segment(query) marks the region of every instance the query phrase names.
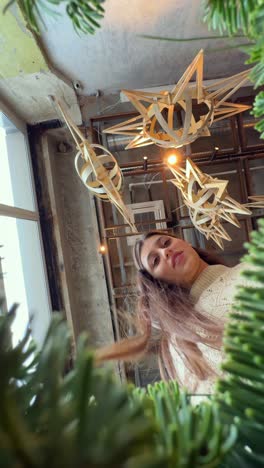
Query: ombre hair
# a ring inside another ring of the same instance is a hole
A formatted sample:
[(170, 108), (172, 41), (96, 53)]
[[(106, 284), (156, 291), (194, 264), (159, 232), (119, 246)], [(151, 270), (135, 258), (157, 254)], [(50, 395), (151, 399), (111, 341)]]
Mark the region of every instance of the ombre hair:
[[(143, 239), (136, 242), (134, 250), (134, 259), (137, 270), (138, 296), (138, 303), (133, 323), (137, 336), (128, 338), (97, 351), (97, 357), (98, 361), (116, 359), (129, 361), (138, 359), (143, 355), (153, 351), (157, 354), (161, 377), (165, 380), (175, 379), (182, 385), (187, 387), (190, 391), (194, 391), (199, 381), (216, 376), (215, 372), (206, 360), (199, 347), (199, 343), (220, 351), (222, 343), (223, 328), (224, 324), (217, 321), (212, 317), (202, 311), (197, 310), (190, 296), (189, 290), (179, 285), (167, 283), (154, 277), (144, 269), (141, 259), (142, 247), (146, 239), (154, 235), (159, 235), (173, 237), (177, 236), (158, 231), (151, 231)], [(204, 250), (195, 248), (200, 258), (210, 265), (224, 264), (218, 257)], [(180, 374), (177, 362), (177, 356), (189, 372), (183, 373), (189, 376), (183, 378)]]

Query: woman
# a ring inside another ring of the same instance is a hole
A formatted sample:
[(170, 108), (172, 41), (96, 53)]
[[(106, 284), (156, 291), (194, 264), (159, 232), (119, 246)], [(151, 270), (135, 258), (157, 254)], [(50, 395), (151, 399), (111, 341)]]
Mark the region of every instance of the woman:
[(122, 341), (98, 352), (98, 359), (132, 359), (149, 350), (154, 350), (158, 353), (160, 371), (163, 379), (175, 379), (191, 392), (202, 393), (210, 393), (215, 379), (220, 373), (220, 365), (223, 357), (221, 353), (223, 328), (231, 308), (237, 285), (241, 283), (240, 272), (242, 268), (241, 264), (233, 268), (226, 267), (215, 257), (200, 249), (195, 249), (189, 244), (183, 240), (161, 232), (154, 231), (147, 234), (144, 239), (136, 242), (134, 254), (135, 262), (138, 271), (139, 301), (137, 326), (141, 331), (142, 335)]

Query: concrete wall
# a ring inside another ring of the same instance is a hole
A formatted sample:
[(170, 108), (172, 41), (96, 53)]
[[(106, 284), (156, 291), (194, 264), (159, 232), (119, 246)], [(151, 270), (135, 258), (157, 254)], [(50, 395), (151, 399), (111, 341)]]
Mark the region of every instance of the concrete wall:
[[(76, 174), (74, 166), (74, 157), (76, 152), (67, 132), (63, 129), (45, 131), (40, 138), (40, 143), (35, 150), (34, 157), (39, 159), (38, 163), (41, 168), (41, 183), (47, 185), (46, 190), (42, 190), (42, 194), (45, 194), (40, 203), (46, 205), (46, 223), (51, 223), (53, 228), (54, 244), (54, 253), (58, 265), (60, 285), (63, 298), (62, 302), (72, 326), (75, 338), (84, 330), (89, 332), (91, 347), (97, 347), (113, 342), (114, 336), (102, 257), (98, 252), (99, 238), (94, 203), (93, 199)], [(42, 174), (44, 169), (47, 174)]]
[[(142, 88), (167, 84), (172, 84), (176, 82), (201, 48), (205, 50), (204, 78), (209, 79), (231, 75), (244, 69), (245, 54), (236, 48), (226, 49), (228, 45), (233, 45), (232, 41), (221, 38), (217, 40), (209, 39), (214, 35), (203, 21), (203, 2), (199, 0), (157, 0), (153, 1), (131, 0), (106, 0), (104, 4), (105, 10), (105, 18), (100, 22), (101, 28), (93, 35), (77, 35), (65, 13), (64, 3), (59, 10), (63, 14), (57, 19), (55, 27), (53, 18), (45, 18), (47, 29), (42, 31), (42, 42), (50, 58), (60, 69), (64, 74), (81, 83), (82, 87), (80, 91), (83, 95), (95, 94), (99, 89), (105, 94), (111, 94), (123, 89)], [(206, 39), (188, 42), (170, 42), (145, 39), (142, 35), (147, 35), (178, 38), (182, 40), (197, 37)]]
[(44, 51), (38, 36), (28, 30), (25, 20), (17, 4), (12, 5), (4, 15), (2, 10), (8, 2), (5, 0), (0, 0), (0, 97), (10, 109), (15, 111), (16, 115), (28, 123), (34, 123), (58, 118), (57, 111), (48, 98), (49, 95), (54, 95), (60, 98), (64, 98), (67, 103), (68, 111), (77, 124), (81, 124), (81, 117), (76, 95), (70, 79), (61, 74), (51, 63)]

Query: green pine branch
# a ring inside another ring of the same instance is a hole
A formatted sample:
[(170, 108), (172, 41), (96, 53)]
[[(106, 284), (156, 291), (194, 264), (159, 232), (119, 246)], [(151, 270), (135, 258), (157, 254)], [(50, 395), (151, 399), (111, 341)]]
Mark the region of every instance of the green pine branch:
[(23, 14), (29, 26), (36, 34), (40, 34), (39, 24), (42, 23), (45, 28), (45, 24), (43, 18), (43, 14), (57, 17), (61, 15), (55, 10), (61, 3), (65, 4), (65, 10), (70, 19), (75, 30), (78, 34), (82, 33), (87, 34), (94, 34), (99, 27), (100, 29), (100, 21), (103, 19), (105, 11), (102, 5), (105, 0), (66, 0), (66, 2), (63, 0), (10, 0), (3, 9), (4, 14), (13, 4), (17, 3)]
[(9, 468), (58, 468), (110, 467), (143, 468), (196, 468), (200, 467), (251, 468), (263, 466), (264, 460), (263, 436), (264, 430), (263, 402), (264, 396), (264, 221), (259, 222), (259, 231), (254, 233), (245, 260), (250, 266), (243, 274), (252, 282), (252, 286), (240, 288), (236, 298), (235, 306), (225, 332), (224, 343), (226, 359), (223, 365), (225, 377), (219, 380), (213, 400), (193, 406), (184, 392), (180, 391), (176, 382), (159, 382), (144, 389), (121, 385), (115, 381), (109, 371), (94, 367), (93, 357), (87, 346), (87, 337), (84, 333), (79, 339), (74, 367), (66, 375), (64, 369), (70, 349), (70, 336), (66, 325), (59, 315), (55, 314), (41, 352), (37, 352), (28, 332), (20, 344), (12, 347), (10, 328), (15, 315), (16, 306), (6, 316), (0, 315), (0, 465)]
[[(231, 36), (239, 34), (243, 34), (249, 39), (252, 46), (243, 49), (249, 56), (247, 63), (253, 63), (255, 64), (251, 72), (250, 77), (256, 89), (264, 84), (264, 0), (205, 0), (205, 14), (204, 19), (210, 29), (218, 30), (222, 35), (225, 31)], [(253, 115), (260, 121), (255, 125), (256, 130), (260, 132), (260, 138), (264, 138), (264, 111), (263, 94), (260, 93), (256, 96), (253, 108)]]
[(250, 15), (255, 11), (257, 2), (256, 0), (205, 0), (205, 22), (213, 29), (218, 29), (222, 33), (226, 30), (230, 36), (242, 31), (247, 36), (251, 37), (251, 26)]
[(87, 337), (84, 335), (79, 339), (76, 362), (73, 370), (64, 376), (64, 366), (70, 346), (69, 333), (66, 325), (60, 316), (55, 316), (52, 322), (42, 350), (38, 355), (31, 344), (29, 332), (17, 347), (12, 348), (10, 337), (10, 326), (14, 317), (14, 310), (0, 319), (0, 466), (11, 467), (64, 467), (110, 467), (133, 466), (132, 461), (137, 459), (139, 467), (142, 461), (154, 457), (150, 451), (152, 436), (152, 422), (143, 416), (139, 403), (131, 404), (131, 399), (126, 389), (115, 383), (110, 373), (94, 368), (92, 355), (87, 349)]
[(157, 383), (146, 390), (122, 386), (115, 382), (111, 374), (105, 370), (94, 368), (92, 355), (87, 348), (87, 338), (85, 334), (78, 340), (77, 355), (74, 367), (68, 374), (64, 375), (65, 362), (69, 351), (69, 334), (66, 325), (58, 315), (54, 317), (42, 350), (37, 355), (28, 332), (22, 342), (13, 349), (10, 338), (10, 327), (16, 310), (12, 310), (8, 315), (0, 318), (0, 464), (6, 468), (24, 467), (29, 468), (76, 468), (91, 467), (162, 468), (167, 467), (190, 468), (199, 467), (210, 468), (217, 467), (233, 445), (236, 438), (236, 430), (234, 425), (221, 423), (219, 411), (216, 406), (209, 402), (193, 408), (185, 394), (180, 392), (176, 383)]
[(226, 359), (222, 367), (226, 373), (226, 377), (220, 380), (217, 386), (216, 400), (220, 407), (222, 417), (225, 422), (235, 423), (238, 430), (238, 439), (227, 464), (228, 468), (240, 467), (255, 468), (264, 466), (264, 449), (263, 445), (264, 423), (263, 407), (264, 401), (264, 278), (264, 220), (260, 220), (259, 225), (259, 230), (252, 233), (250, 244), (246, 244), (249, 253), (243, 259), (250, 267), (241, 274), (249, 280), (249, 287), (239, 288), (233, 313), (225, 332), (224, 345)]

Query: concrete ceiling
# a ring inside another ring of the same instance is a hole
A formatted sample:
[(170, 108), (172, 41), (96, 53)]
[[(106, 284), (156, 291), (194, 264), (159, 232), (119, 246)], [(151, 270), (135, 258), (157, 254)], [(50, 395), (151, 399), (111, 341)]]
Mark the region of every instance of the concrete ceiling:
[(44, 56), (37, 38), (27, 29), (25, 21), (19, 9), (15, 5), (3, 15), (3, 9), (7, 0), (0, 0), (0, 110), (5, 106), (8, 110), (27, 123), (35, 123), (58, 118), (58, 113), (51, 101), (47, 97), (54, 94), (57, 98), (63, 99), (67, 104), (67, 109), (73, 119), (80, 124), (82, 120), (76, 93), (70, 80), (61, 75), (49, 62), (48, 57)]
[(141, 88), (159, 85), (175, 83), (179, 78), (201, 47), (205, 50), (204, 78), (209, 79), (227, 76), (237, 73), (245, 68), (244, 63), (246, 56), (237, 49), (233, 49), (213, 52), (212, 49), (224, 47), (235, 43), (223, 39), (217, 40), (204, 40), (188, 43), (182, 43), (148, 40), (139, 36), (143, 34), (183, 38), (212, 35), (202, 21), (203, 12), (202, 7), (202, 0), (155, 0), (151, 1), (133, 0), (106, 0), (105, 5), (106, 14), (102, 23), (102, 28), (93, 35), (78, 37), (65, 13), (58, 19), (46, 20), (47, 29), (42, 34), (42, 43), (51, 62), (68, 78), (73, 81), (78, 81), (82, 84), (81, 94), (92, 95), (101, 90), (105, 94), (115, 93), (122, 88)]

